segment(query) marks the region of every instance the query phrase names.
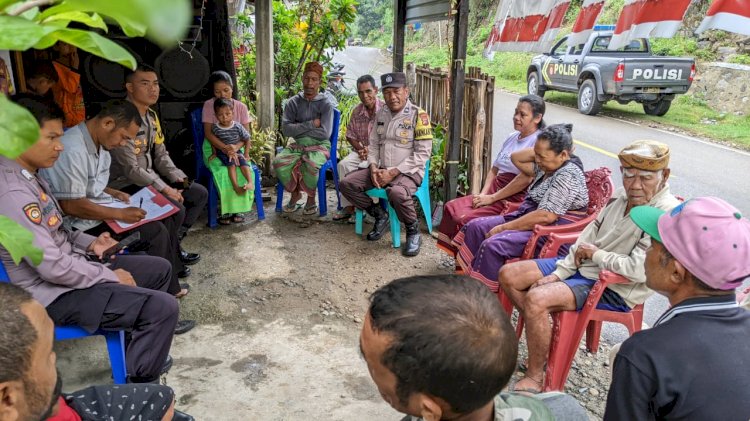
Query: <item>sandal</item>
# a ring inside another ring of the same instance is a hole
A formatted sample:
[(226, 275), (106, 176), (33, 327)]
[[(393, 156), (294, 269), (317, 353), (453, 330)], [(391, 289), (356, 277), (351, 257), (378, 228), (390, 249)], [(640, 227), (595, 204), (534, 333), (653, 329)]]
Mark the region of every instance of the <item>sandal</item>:
[(232, 221), (231, 220), (232, 217), (228, 215), (226, 216), (222, 216), (218, 218), (217, 222), (221, 225), (230, 225)]
[(233, 223), (241, 223), (245, 222), (245, 218), (242, 215), (236, 214), (232, 216), (231, 221)]
[(182, 298), (188, 294), (190, 290), (190, 285), (186, 283), (181, 283), (180, 286), (181, 289), (179, 293), (175, 294), (175, 298), (179, 298), (178, 299)]
[(352, 217), (355, 215), (345, 210), (340, 210), (342, 211), (337, 211), (335, 215), (333, 216), (332, 220), (336, 222), (342, 222), (347, 221)]
[(307, 206), (306, 205), (303, 211), (303, 215), (316, 215), (314, 214), (318, 213), (318, 209), (317, 205), (313, 205), (309, 207)]
[[(510, 392), (531, 395), (542, 393), (543, 385), (543, 379), (538, 380), (529, 376), (527, 376), (520, 379), (513, 384), (509, 389)], [(518, 383), (525, 379), (529, 379), (539, 387), (537, 388), (533, 388), (529, 387), (525, 388), (520, 388), (520, 389), (516, 387)]]
[(283, 207), (283, 212), (286, 213), (293, 213), (300, 209), (302, 205), (298, 203), (291, 204), (293, 203), (289, 203)]

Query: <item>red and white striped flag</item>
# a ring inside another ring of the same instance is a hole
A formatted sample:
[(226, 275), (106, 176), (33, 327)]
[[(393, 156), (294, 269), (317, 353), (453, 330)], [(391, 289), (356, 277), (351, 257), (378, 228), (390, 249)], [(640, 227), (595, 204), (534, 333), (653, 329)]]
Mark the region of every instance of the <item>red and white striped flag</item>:
[(666, 38), (674, 36), (682, 23), (683, 18), (692, 0), (626, 0), (624, 8), (619, 17), (614, 34), (608, 48), (612, 50), (618, 49), (628, 45), (631, 40), (641, 38), (661, 37)]
[(696, 33), (701, 33), (710, 29), (718, 29), (750, 36), (750, 1), (746, 0), (715, 0), (711, 5), (706, 16), (696, 31)]
[(573, 26), (571, 33), (568, 38), (568, 45), (575, 45), (582, 44), (586, 42), (603, 8), (605, 0), (584, 0), (579, 14)]
[(499, 5), (496, 21), (486, 45), (486, 51), (528, 51), (543, 52), (549, 50), (559, 30), (571, 0), (539, 0), (533, 1), (515, 0), (506, 0)]

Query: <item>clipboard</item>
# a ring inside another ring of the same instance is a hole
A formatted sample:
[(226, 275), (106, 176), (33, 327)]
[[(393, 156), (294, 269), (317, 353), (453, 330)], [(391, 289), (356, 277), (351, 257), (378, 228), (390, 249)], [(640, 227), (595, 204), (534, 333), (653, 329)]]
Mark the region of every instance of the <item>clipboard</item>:
[(147, 223), (164, 219), (178, 212), (179, 208), (163, 195), (151, 186), (143, 188), (133, 195), (131, 195), (131, 203), (117, 202), (113, 202), (101, 205), (114, 208), (123, 208), (132, 207), (143, 198), (144, 207), (147, 211), (147, 216), (139, 222), (131, 224), (115, 220), (107, 220), (105, 221), (112, 230), (117, 234), (128, 231)]

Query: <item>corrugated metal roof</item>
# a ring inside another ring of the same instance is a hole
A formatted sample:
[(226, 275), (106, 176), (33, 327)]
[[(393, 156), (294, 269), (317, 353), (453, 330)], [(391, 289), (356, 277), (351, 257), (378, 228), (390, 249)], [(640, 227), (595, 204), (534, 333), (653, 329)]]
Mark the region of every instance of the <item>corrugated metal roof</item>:
[(451, 0), (407, 0), (406, 5), (406, 24), (444, 20), (449, 19), (451, 8)]

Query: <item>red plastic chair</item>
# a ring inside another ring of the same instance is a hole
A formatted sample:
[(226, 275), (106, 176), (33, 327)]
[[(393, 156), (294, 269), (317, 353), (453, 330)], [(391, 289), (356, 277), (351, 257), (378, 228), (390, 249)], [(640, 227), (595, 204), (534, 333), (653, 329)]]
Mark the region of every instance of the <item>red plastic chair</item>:
[[(598, 214), (608, 203), (614, 191), (613, 181), (610, 176), (612, 171), (604, 166), (590, 171), (585, 172), (585, 177), (589, 195), (589, 201), (586, 217), (576, 222), (570, 224), (550, 226), (535, 225), (532, 236), (527, 243), (520, 258), (508, 260), (506, 264), (521, 260), (526, 260), (534, 258), (536, 247), (539, 241), (543, 237), (547, 237), (554, 233), (560, 234), (565, 233), (579, 233), (592, 221), (596, 218)], [(512, 314), (513, 306), (509, 298), (499, 289), (497, 294), (499, 300), (509, 315)], [(519, 324), (522, 330), (522, 319), (519, 318)], [(542, 252), (546, 249), (543, 247)], [(540, 253), (539, 256), (544, 255)]]
[[(598, 349), (602, 323), (605, 321), (623, 324), (627, 328), (630, 335), (641, 330), (643, 318), (644, 304), (638, 305), (629, 312), (613, 311), (597, 308), (598, 303), (605, 288), (609, 285), (629, 282), (625, 277), (606, 270), (601, 270), (597, 284), (593, 286), (583, 307), (580, 311), (563, 311), (552, 314), (553, 326), (551, 343), (543, 387), (543, 391), (563, 390), (571, 366), (584, 332), (586, 332), (586, 346), (589, 352), (596, 353)], [(572, 233), (558, 234), (552, 233), (540, 254), (545, 257), (554, 257), (562, 245), (574, 243), (580, 233)], [(518, 335), (522, 330), (522, 320), (519, 319)]]

